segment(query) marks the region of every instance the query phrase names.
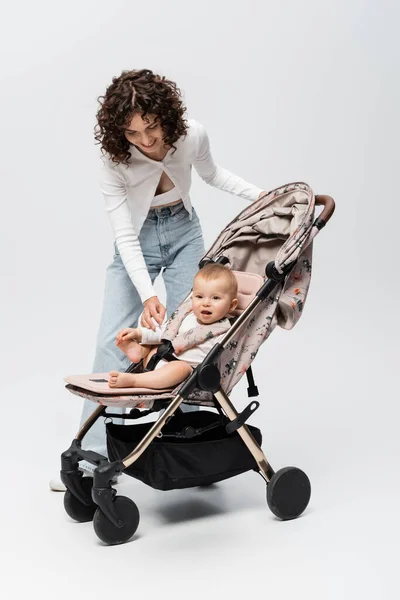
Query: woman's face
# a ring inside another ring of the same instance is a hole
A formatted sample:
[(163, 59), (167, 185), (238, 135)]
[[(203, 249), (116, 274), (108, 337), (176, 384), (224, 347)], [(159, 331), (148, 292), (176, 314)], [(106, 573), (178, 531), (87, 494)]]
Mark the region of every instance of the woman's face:
[(137, 147), (143, 152), (150, 155), (157, 154), (163, 147), (163, 131), (156, 115), (152, 114), (147, 114), (143, 118), (143, 112), (135, 113), (124, 132), (126, 137), (129, 142)]

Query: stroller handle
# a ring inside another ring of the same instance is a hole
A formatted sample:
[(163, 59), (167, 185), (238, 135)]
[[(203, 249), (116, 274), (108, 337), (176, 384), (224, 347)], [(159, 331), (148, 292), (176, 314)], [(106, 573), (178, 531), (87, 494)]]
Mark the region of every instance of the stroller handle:
[(335, 202), (332, 197), (325, 195), (315, 195), (315, 205), (321, 205), (324, 207), (321, 213), (316, 220), (314, 224), (319, 230), (323, 228), (332, 216), (335, 210)]

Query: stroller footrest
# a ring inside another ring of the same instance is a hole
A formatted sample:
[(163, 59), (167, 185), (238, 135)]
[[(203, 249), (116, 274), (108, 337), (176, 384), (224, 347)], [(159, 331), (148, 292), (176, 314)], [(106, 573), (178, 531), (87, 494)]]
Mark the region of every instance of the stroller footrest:
[(108, 458), (98, 453), (91, 450), (87, 450), (79, 449), (78, 454), (79, 458), (87, 461), (90, 463), (98, 466), (105, 463), (108, 463)]

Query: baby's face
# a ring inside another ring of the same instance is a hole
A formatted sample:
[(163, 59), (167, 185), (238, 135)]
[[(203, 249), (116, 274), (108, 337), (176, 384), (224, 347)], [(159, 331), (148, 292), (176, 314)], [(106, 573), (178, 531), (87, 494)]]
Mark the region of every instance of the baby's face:
[(193, 311), (199, 322), (205, 324), (210, 324), (216, 322), (224, 317), (235, 308), (237, 304), (237, 300), (232, 298), (229, 282), (224, 279), (216, 280), (205, 280), (200, 275), (195, 278), (192, 296), (192, 305)]

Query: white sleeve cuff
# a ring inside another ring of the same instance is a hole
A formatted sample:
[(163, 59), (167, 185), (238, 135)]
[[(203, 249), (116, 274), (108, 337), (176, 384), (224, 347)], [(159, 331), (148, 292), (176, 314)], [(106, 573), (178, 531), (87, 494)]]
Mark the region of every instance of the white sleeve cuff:
[(145, 327), (140, 327), (141, 332), (142, 336), (141, 344), (155, 345), (160, 343), (162, 336), (162, 330), (160, 326), (153, 320), (156, 326), (156, 332), (150, 329)]

